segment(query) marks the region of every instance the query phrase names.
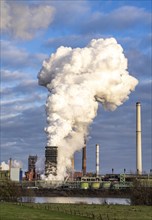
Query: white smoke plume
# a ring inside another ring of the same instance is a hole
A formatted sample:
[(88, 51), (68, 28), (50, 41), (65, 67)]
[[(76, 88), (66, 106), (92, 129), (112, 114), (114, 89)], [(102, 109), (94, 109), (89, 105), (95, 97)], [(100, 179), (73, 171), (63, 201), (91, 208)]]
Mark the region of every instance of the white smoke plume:
[(3, 161), (0, 166), (0, 169), (3, 170), (9, 170), (9, 164), (8, 164)]
[(40, 174), (44, 173), (44, 172), (45, 158), (43, 157), (39, 157), (37, 158), (36, 167), (36, 172)]
[(50, 146), (58, 146), (58, 159), (57, 176), (53, 177), (51, 174), (47, 179), (62, 179), (66, 176), (66, 171), (71, 165), (71, 158), (75, 151), (80, 150), (84, 144), (84, 136), (88, 136), (88, 128), (97, 114), (98, 102), (101, 102), (104, 109), (114, 110), (125, 101), (128, 99), (128, 96), (138, 83), (138, 80), (131, 76), (129, 74), (127, 70), (127, 60), (123, 53), (123, 49), (114, 38), (110, 38), (106, 39), (93, 39), (86, 47), (82, 48), (59, 47), (55, 53), (51, 55), (49, 59), (44, 61), (42, 68), (38, 76), (39, 84), (46, 87), (49, 91), (49, 93), (46, 104), (47, 120), (48, 125), (45, 129), (48, 138), (47, 145)]
[[(11, 167), (14, 168), (22, 168), (22, 162), (21, 161), (13, 160), (11, 162)], [(4, 160), (2, 163), (1, 161), (0, 169), (3, 170), (9, 170), (9, 167), (10, 161), (7, 162), (7, 164)]]

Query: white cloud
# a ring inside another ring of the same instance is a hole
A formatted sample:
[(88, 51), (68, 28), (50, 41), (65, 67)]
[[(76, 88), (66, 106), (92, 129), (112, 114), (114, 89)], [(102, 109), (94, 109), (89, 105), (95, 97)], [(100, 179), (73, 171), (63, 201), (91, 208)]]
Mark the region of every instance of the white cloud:
[(112, 37), (111, 35), (106, 35), (93, 33), (91, 34), (83, 35), (79, 34), (75, 35), (73, 34), (65, 36), (53, 37), (49, 38), (45, 43), (44, 45), (47, 47), (56, 48), (60, 47), (62, 44), (62, 46), (75, 48), (76, 47), (83, 47), (87, 44), (93, 39), (103, 38)]
[(2, 115), (1, 120), (2, 121), (10, 119), (12, 119), (18, 116), (20, 114), (11, 114), (7, 115)]
[(2, 83), (2, 84), (6, 82), (7, 84), (9, 80), (10, 81), (12, 82), (13, 81), (17, 81), (27, 78), (27, 75), (19, 71), (11, 71), (7, 69), (2, 69), (1, 72), (1, 78), (3, 82)]
[(151, 21), (151, 17), (150, 13), (146, 12), (143, 8), (139, 8), (132, 6), (124, 6), (122, 7), (117, 9), (111, 13), (111, 18), (116, 21), (119, 21), (120, 25), (120, 26), (125, 24), (126, 26), (129, 25), (136, 23), (137, 25), (141, 20), (141, 22), (150, 23)]
[(1, 50), (2, 58), (4, 61), (3, 65), (8, 61), (10, 63), (16, 63), (16, 60), (18, 64), (19, 63), (23, 64), (24, 61), (28, 58), (28, 54), (25, 49), (20, 49), (15, 46), (15, 45), (8, 41), (2, 40), (1, 43)]
[(83, 22), (82, 20), (82, 25), (81, 29), (82, 33), (89, 33), (95, 31), (93, 32), (103, 31), (103, 33), (111, 31), (120, 31), (129, 29), (134, 27), (142, 27), (151, 23), (151, 14), (144, 9), (145, 8), (140, 8), (133, 6), (122, 6), (110, 12), (98, 11), (94, 12), (86, 22)]
[(48, 55), (41, 53), (35, 53), (33, 54), (28, 51), (23, 47), (21, 48), (16, 46), (16, 45), (9, 41), (3, 40), (1, 40), (1, 57), (3, 66), (4, 66), (8, 68), (10, 67), (11, 69), (14, 68), (20, 69), (21, 67), (22, 69), (25, 67), (34, 67), (34, 68), (40, 65), (43, 59), (44, 60), (47, 56)]
[(7, 32), (12, 36), (25, 40), (29, 40), (33, 38), (36, 35), (37, 31), (48, 28), (48, 26), (52, 23), (54, 15), (55, 10), (52, 6), (46, 5), (29, 5), (12, 1), (1, 1), (1, 29), (3, 32)]

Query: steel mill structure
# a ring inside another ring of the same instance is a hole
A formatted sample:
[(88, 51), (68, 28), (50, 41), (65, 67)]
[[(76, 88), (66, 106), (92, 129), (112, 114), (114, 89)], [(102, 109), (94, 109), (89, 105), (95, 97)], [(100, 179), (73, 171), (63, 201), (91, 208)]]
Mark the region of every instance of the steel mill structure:
[(35, 172), (36, 168), (37, 157), (38, 159), (37, 155), (35, 156), (33, 156), (29, 155), (28, 162), (28, 171), (31, 172), (31, 171)]
[[(142, 150), (141, 131), (141, 106), (140, 102), (137, 102), (136, 105), (136, 173), (139, 175), (143, 174), (142, 173)], [(57, 146), (46, 146), (45, 149), (45, 175), (47, 176), (50, 174), (57, 176), (57, 157), (58, 151)], [(87, 161), (86, 150), (86, 137), (84, 137), (84, 145), (82, 149), (82, 176), (87, 176), (86, 159)], [(99, 144), (96, 144), (96, 177), (100, 176), (99, 166), (100, 164), (99, 148)], [(74, 156), (71, 158), (72, 170), (74, 170)]]
[(58, 147), (56, 146), (46, 146), (45, 149), (45, 174), (47, 177), (50, 173), (51, 174), (55, 176), (57, 175), (57, 161), (58, 151)]
[(147, 184), (148, 182), (148, 187), (152, 187), (152, 171), (148, 174), (142, 174), (142, 145), (141, 112), (141, 105), (139, 101), (136, 104), (136, 172), (133, 174), (127, 174), (125, 168), (121, 174), (115, 174), (113, 168), (111, 173), (103, 175), (101, 175), (100, 166), (100, 148), (99, 144), (96, 144), (94, 151), (96, 157), (95, 158), (94, 164), (96, 168), (96, 172), (94, 173), (90, 172), (90, 173), (87, 172), (86, 161), (87, 160), (86, 151), (87, 147), (86, 138), (84, 138), (84, 145), (82, 149), (82, 171), (74, 171), (74, 154), (71, 158), (71, 164), (72, 168), (70, 172), (70, 169), (68, 179), (67, 177), (63, 180), (48, 180), (47, 178), (49, 174), (57, 176), (58, 146), (45, 146), (45, 173), (46, 179), (44, 180), (37, 175), (37, 180), (32, 175), (33, 170), (36, 174), (36, 166), (37, 156), (29, 156), (28, 161), (28, 171), (24, 173), (28, 176), (26, 178), (21, 180), (21, 174), (20, 169), (12, 168), (12, 160), (10, 157), (9, 166), (9, 171), (0, 170), (0, 179), (10, 179), (13, 181), (17, 181), (21, 182), (23, 188), (24, 187), (49, 188), (72, 189), (122, 189), (132, 187), (135, 179), (139, 181), (143, 184)]

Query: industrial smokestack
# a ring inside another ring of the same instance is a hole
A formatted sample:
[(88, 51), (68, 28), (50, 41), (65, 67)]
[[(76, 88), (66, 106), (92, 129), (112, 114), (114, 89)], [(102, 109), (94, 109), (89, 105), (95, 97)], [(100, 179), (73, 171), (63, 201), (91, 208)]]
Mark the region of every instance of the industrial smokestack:
[(100, 145), (96, 144), (96, 176), (99, 176), (99, 146)]
[(71, 158), (71, 162), (72, 170), (73, 172), (75, 168), (74, 163), (74, 154)]
[(86, 138), (84, 141), (84, 146), (82, 150), (82, 171), (84, 177), (86, 174)]
[(9, 163), (9, 170), (11, 173), (12, 162), (12, 158), (10, 158)]
[(141, 132), (141, 106), (140, 102), (137, 102), (136, 105), (136, 168), (137, 174), (141, 175), (142, 173), (142, 147)]

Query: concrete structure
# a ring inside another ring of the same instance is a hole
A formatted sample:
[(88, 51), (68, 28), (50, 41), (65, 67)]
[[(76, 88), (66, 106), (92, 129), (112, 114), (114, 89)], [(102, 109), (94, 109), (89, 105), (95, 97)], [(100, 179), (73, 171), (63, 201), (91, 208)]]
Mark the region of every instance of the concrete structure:
[(36, 165), (37, 159), (38, 158), (36, 154), (36, 156), (33, 156), (29, 155), (28, 160), (28, 172), (26, 172), (26, 175), (27, 179), (31, 181), (37, 179), (36, 169)]
[(29, 154), (28, 163), (28, 171), (30, 172), (31, 171), (35, 172), (36, 168), (37, 156), (38, 155), (34, 156), (30, 156)]
[(57, 146), (46, 146), (45, 149), (45, 174), (47, 177), (50, 173), (51, 174), (55, 176), (57, 175), (57, 153), (58, 155), (57, 150)]
[(10, 180), (14, 181), (19, 182), (22, 180), (22, 170), (19, 168), (15, 168), (11, 167), (10, 176)]
[(84, 146), (82, 150), (82, 171), (84, 177), (86, 174), (86, 138), (84, 141)]
[(142, 144), (141, 129), (141, 106), (140, 102), (137, 102), (136, 105), (136, 170), (138, 175), (141, 175), (142, 173)]
[(99, 176), (99, 146), (100, 145), (96, 144), (96, 176)]

